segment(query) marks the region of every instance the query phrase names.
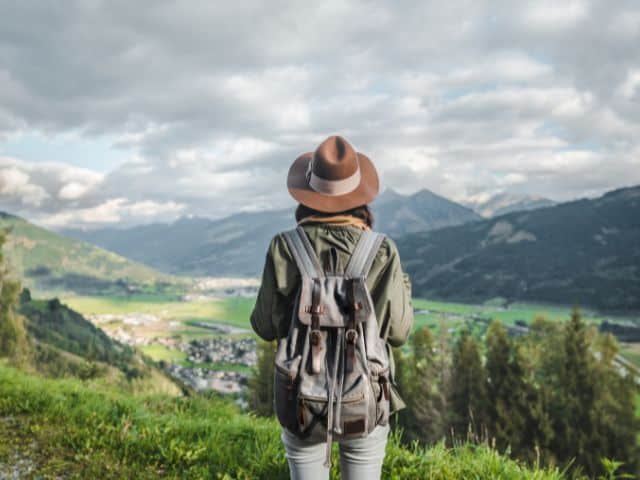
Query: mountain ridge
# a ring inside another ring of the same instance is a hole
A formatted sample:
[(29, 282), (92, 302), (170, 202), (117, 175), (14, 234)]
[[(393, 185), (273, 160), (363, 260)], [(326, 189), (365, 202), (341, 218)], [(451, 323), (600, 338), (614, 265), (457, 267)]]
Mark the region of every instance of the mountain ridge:
[(73, 239), (36, 225), (23, 218), (7, 212), (0, 212), (0, 228), (9, 232), (4, 248), (7, 261), (12, 272), (23, 280), (24, 284), (39, 294), (72, 291), (76, 293), (113, 292), (128, 293), (132, 288), (138, 290), (151, 287), (151, 285), (167, 288), (179, 280), (168, 275), (82, 240)]
[(412, 278), (415, 294), (425, 297), (480, 302), (499, 297), (508, 301), (529, 300), (566, 304), (573, 303), (591, 306), (606, 311), (640, 311), (640, 186), (612, 190), (595, 199), (580, 199), (537, 210), (508, 213), (498, 217), (429, 232), (410, 234), (397, 240), (405, 267)]
[(558, 203), (550, 199), (540, 196), (516, 194), (504, 191), (489, 196), (483, 195), (475, 196), (460, 203), (472, 209), (484, 218), (496, 217), (508, 213), (532, 210), (552, 206)]
[[(156, 223), (124, 229), (107, 228), (93, 231), (61, 230), (62, 234), (89, 242), (169, 273), (202, 276), (229, 275), (234, 276), (259, 275), (264, 261), (264, 253), (272, 237), (278, 232), (295, 227), (293, 208), (258, 212), (243, 212), (216, 220), (182, 217), (171, 223)], [(479, 220), (480, 216), (471, 210), (425, 189), (407, 196), (391, 190), (383, 192), (372, 204), (375, 221), (374, 227), (393, 237), (400, 236), (408, 232), (460, 224), (465, 222)]]

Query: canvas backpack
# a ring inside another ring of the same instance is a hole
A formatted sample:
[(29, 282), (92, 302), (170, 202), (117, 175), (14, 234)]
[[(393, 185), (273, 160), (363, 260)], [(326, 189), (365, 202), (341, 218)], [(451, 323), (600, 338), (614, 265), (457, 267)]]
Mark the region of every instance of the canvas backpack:
[[(384, 339), (380, 337), (372, 299), (366, 283), (366, 278), (384, 236), (369, 230), (363, 231), (343, 272), (324, 271), (304, 230), (299, 228), (283, 233), (301, 276), (301, 284), (297, 294), (288, 335), (279, 340), (275, 363), (274, 398), (276, 413), (281, 425), (300, 438), (327, 443), (326, 464), (330, 466), (331, 438), (353, 438), (366, 436), (378, 425), (387, 425), (389, 416), (389, 356)], [(332, 252), (334, 270), (337, 263), (337, 252)]]

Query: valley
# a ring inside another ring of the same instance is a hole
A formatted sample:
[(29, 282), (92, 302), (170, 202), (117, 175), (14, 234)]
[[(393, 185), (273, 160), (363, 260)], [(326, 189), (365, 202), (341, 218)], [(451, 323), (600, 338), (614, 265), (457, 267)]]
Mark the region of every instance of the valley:
[[(205, 291), (199, 296), (185, 294), (182, 299), (136, 296), (128, 298), (71, 296), (62, 298), (62, 302), (79, 312), (113, 339), (136, 348), (163, 367), (169, 373), (194, 389), (200, 391), (212, 390), (224, 394), (240, 394), (246, 386), (249, 374), (256, 361), (255, 344), (257, 338), (250, 327), (249, 318), (255, 296), (249, 296), (229, 280), (225, 285), (225, 296)], [(498, 320), (511, 330), (525, 327), (538, 317), (557, 322), (567, 321), (572, 308), (532, 303), (516, 303), (508, 305), (498, 300), (481, 304), (470, 304), (429, 300), (416, 298), (413, 302), (415, 313), (415, 330), (425, 326), (436, 331), (444, 325), (455, 338), (463, 328), (483, 336), (492, 320)], [(598, 326), (604, 322), (615, 324), (640, 323), (638, 317), (604, 315), (593, 310), (583, 309), (585, 322)], [(627, 343), (621, 342), (621, 355), (637, 368), (640, 368), (640, 343)]]
[[(137, 349), (156, 362), (172, 376), (197, 391), (213, 390), (224, 394), (241, 392), (246, 385), (250, 369), (255, 363), (255, 337), (251, 331), (248, 320), (254, 299), (246, 293), (252, 289), (251, 280), (207, 279), (196, 283), (199, 287), (194, 292), (186, 293), (177, 299), (171, 296), (161, 297), (132, 296), (128, 297), (76, 296), (62, 297), (61, 301), (80, 313), (114, 340)], [(202, 285), (209, 285), (210, 290), (205, 289)]]
[[(40, 375), (51, 378), (75, 377), (90, 389), (106, 388), (132, 397), (160, 394), (177, 401), (219, 402), (256, 413), (256, 398), (266, 398), (266, 405), (273, 405), (268, 395), (257, 394), (260, 383), (269, 391), (273, 373), (262, 369), (269, 347), (260, 343), (250, 326), (249, 318), (259, 285), (255, 269), (263, 263), (264, 248), (257, 245), (270, 237), (277, 224), (259, 215), (228, 219), (209, 231), (208, 246), (218, 243), (217, 251), (192, 249), (189, 254), (200, 263), (181, 272), (166, 264), (145, 265), (149, 259), (121, 256), (82, 240), (64, 237), (9, 215), (0, 216), (0, 227), (9, 227), (6, 256), (13, 276), (23, 281), (18, 310), (28, 334), (29, 360)], [(524, 339), (567, 331), (571, 314), (572, 301), (580, 305), (584, 324), (616, 335), (618, 344), (585, 328), (586, 335), (609, 343), (611, 356), (599, 357), (601, 344), (594, 345), (593, 358), (600, 365), (602, 357), (613, 359), (609, 380), (638, 377), (625, 375), (640, 370), (640, 318), (636, 311), (638, 225), (635, 220), (637, 188), (612, 192), (602, 197), (486, 219), (424, 191), (407, 198), (390, 192), (378, 207), (384, 227), (396, 233), (405, 271), (411, 274), (416, 333), (396, 357), (400, 366), (415, 357), (415, 339), (434, 338), (445, 339), (443, 350), (476, 341), (479, 369), (488, 369), (492, 353), (487, 342), (498, 326), (489, 327), (495, 319), (505, 326), (505, 338), (525, 335), (533, 324), (537, 329)], [(160, 257), (183, 260), (178, 251), (192, 248), (187, 240), (202, 241), (197, 230), (181, 230), (189, 221), (182, 220), (180, 228), (161, 226), (155, 234), (169, 243), (157, 246)], [(628, 403), (631, 417), (640, 415), (640, 398), (635, 385), (620, 397)], [(143, 227), (138, 247), (153, 253), (153, 236)], [(546, 358), (553, 358), (553, 341), (542, 348)], [(401, 389), (414, 384), (403, 371)], [(554, 386), (552, 395), (561, 395), (565, 384)], [(410, 401), (414, 406), (425, 400), (422, 394)], [(16, 453), (0, 451), (0, 472), (3, 458)], [(223, 276), (200, 276), (214, 272), (219, 266)], [(470, 371), (466, 360), (456, 372)], [(14, 426), (3, 432), (0, 424), (0, 437), (10, 435)], [(508, 345), (518, 345), (519, 340), (509, 338)], [(546, 382), (533, 383), (529, 386), (537, 389)], [(114, 241), (121, 240), (118, 232), (112, 232)], [(199, 225), (211, 226), (210, 221), (197, 221)], [(128, 429), (129, 419), (125, 418), (122, 428)]]

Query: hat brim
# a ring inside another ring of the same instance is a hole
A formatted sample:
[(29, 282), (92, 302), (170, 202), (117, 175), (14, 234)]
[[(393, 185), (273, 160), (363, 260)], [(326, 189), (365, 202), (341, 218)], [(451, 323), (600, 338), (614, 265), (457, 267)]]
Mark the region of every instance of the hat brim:
[(315, 210), (327, 213), (333, 213), (340, 212), (370, 203), (379, 193), (379, 179), (375, 167), (369, 158), (361, 153), (357, 152), (361, 176), (360, 183), (355, 189), (348, 193), (336, 196), (319, 193), (312, 189), (307, 180), (307, 169), (313, 155), (311, 151), (299, 156), (290, 167), (287, 180), (287, 187), (292, 197), (300, 203)]

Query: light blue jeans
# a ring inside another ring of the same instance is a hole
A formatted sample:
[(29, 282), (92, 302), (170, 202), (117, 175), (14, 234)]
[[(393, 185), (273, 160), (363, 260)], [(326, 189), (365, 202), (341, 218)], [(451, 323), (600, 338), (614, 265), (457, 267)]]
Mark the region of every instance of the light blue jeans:
[[(389, 430), (389, 425), (385, 426), (377, 426), (368, 437), (345, 440), (337, 440), (340, 446), (340, 462), (341, 478), (345, 480), (375, 480), (380, 479), (381, 472)], [(291, 480), (327, 480), (329, 476), (329, 469), (324, 464), (326, 452), (326, 443), (311, 443), (301, 440), (284, 428), (281, 437), (285, 448), (289, 466)]]

